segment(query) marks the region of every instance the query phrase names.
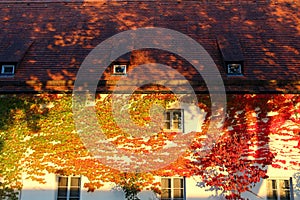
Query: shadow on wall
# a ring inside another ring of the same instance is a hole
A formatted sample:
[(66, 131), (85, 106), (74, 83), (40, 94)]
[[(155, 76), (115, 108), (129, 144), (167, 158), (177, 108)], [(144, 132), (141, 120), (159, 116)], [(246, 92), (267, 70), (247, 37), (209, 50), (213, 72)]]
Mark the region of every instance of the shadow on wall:
[(259, 200), (263, 199), (262, 197), (258, 195), (260, 190), (261, 190), (261, 189), (264, 179), (260, 179), (260, 182), (256, 183), (254, 187), (250, 190), (252, 191), (244, 192), (242, 195), (242, 197), (248, 200), (248, 199), (253, 200)]
[[(46, 189), (38, 188), (39, 189), (27, 190), (25, 189), (20, 192), (19, 200), (39, 200), (43, 199), (44, 200), (56, 200), (57, 198), (57, 190)], [(99, 200), (103, 199), (116, 200), (125, 200), (124, 195), (122, 192), (116, 191), (102, 190), (97, 190), (94, 192), (88, 192), (85, 190), (81, 190), (80, 196), (80, 200)]]
[[(126, 200), (122, 191), (111, 190), (109, 191), (98, 190), (94, 192), (81, 191), (81, 195), (80, 199), (83, 200), (100, 200), (104, 199), (115, 200)], [(43, 199), (44, 200), (56, 200), (57, 191), (51, 190), (45, 190), (41, 189), (39, 190), (23, 190), (21, 191), (19, 200), (39, 200)], [(140, 199), (141, 200), (159, 200), (152, 192), (148, 191), (144, 191), (138, 195)], [(189, 198), (186, 200), (207, 200), (207, 198), (200, 198), (202, 197), (196, 198)]]

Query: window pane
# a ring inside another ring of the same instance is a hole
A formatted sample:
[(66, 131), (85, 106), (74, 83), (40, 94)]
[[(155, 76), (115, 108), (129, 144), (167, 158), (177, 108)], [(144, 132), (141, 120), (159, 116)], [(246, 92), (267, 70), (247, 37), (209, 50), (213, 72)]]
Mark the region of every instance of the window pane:
[(61, 197), (67, 197), (67, 188), (58, 188), (58, 196)]
[(68, 183), (68, 178), (66, 177), (59, 177), (58, 184), (59, 187), (67, 187)]
[(183, 198), (183, 189), (174, 189), (174, 198)]
[(290, 187), (289, 180), (283, 180), (284, 184), (283, 182), (284, 188), (285, 189), (290, 189)]
[(57, 200), (67, 200), (67, 198), (62, 198), (58, 197)]
[(271, 199), (277, 200), (278, 196), (277, 198), (278, 194), (277, 196), (277, 192), (278, 191), (274, 190), (272, 192), (272, 198)]
[(283, 200), (290, 200), (290, 191), (289, 180), (280, 180), (279, 183), (279, 189), (280, 199)]
[(182, 129), (182, 124), (180, 120), (178, 123), (178, 129)]
[(117, 67), (116, 68), (116, 72), (119, 73), (123, 73), (125, 71), (125, 67), (119, 66)]
[(78, 188), (71, 188), (70, 191), (70, 197), (79, 197), (80, 195), (80, 189)]
[(168, 120), (169, 122), (170, 118), (170, 112), (166, 112), (166, 120)]
[(114, 65), (114, 73), (119, 74), (125, 74), (126, 72), (126, 65)]
[(276, 180), (267, 180), (267, 199), (270, 200), (277, 200), (277, 195), (276, 184)]
[(69, 200), (80, 200), (80, 198), (69, 198)]
[(161, 181), (161, 187), (164, 188), (171, 188), (171, 179), (169, 178), (162, 178)]
[(272, 189), (277, 189), (277, 185), (276, 180), (272, 180)]
[(71, 187), (77, 186), (78, 188), (80, 185), (80, 178), (78, 177), (72, 177), (71, 180)]
[(170, 129), (171, 127), (170, 126), (170, 122), (165, 122), (164, 127), (164, 129)]
[(173, 186), (174, 184), (174, 188), (183, 188), (184, 187), (183, 184), (183, 179), (181, 178), (175, 178), (173, 179), (174, 183)]
[(290, 200), (290, 192), (289, 191), (285, 191), (285, 193), (281, 195), (280, 196), (280, 200)]
[(13, 67), (5, 67), (4, 69), (4, 73), (13, 73)]
[(165, 114), (165, 118), (164, 129), (170, 129), (171, 128), (170, 123), (170, 112), (166, 112)]
[(183, 128), (181, 126), (181, 111), (175, 111), (173, 112), (172, 121), (172, 128), (175, 129), (179, 129)]
[(179, 128), (179, 123), (177, 122), (173, 122), (173, 127), (171, 128), (175, 129), (179, 129), (180, 127)]
[(180, 120), (181, 118), (181, 112), (179, 111), (175, 111), (177, 112), (173, 112), (173, 120)]
[(171, 189), (162, 189), (161, 198), (171, 198)]

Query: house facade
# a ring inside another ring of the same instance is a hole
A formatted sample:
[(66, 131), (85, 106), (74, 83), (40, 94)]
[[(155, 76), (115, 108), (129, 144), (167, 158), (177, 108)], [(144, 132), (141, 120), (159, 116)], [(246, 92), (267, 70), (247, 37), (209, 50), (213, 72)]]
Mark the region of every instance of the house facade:
[[(273, 195), (278, 194), (277, 199), (299, 199), (299, 194), (297, 178), (297, 171), (285, 171), (273, 169), (269, 171), (270, 179), (261, 181), (251, 192), (247, 192), (242, 195), (243, 198), (254, 199), (269, 199), (266, 197)], [(212, 191), (208, 188), (201, 188), (197, 185), (202, 179), (198, 177), (189, 178), (179, 177), (167, 177), (159, 178), (163, 183), (166, 178), (173, 184), (177, 181), (180, 182), (178, 186), (171, 186), (170, 189), (174, 198), (191, 200), (198, 199), (196, 200), (205, 199), (223, 199), (217, 191)], [(53, 174), (51, 175), (47, 175), (47, 183), (42, 185), (36, 184), (36, 182), (26, 181), (24, 183), (24, 187), (20, 193), (19, 198), (23, 200), (36, 199), (45, 199), (50, 200), (57, 199), (60, 186), (61, 178)], [(94, 192), (87, 192), (87, 190), (81, 186), (86, 182), (89, 182), (83, 177), (63, 177), (69, 180), (67, 187), (70, 196), (71, 185), (70, 180), (71, 178), (81, 181), (77, 182), (78, 192), (72, 196), (75, 199), (84, 199), (88, 200), (101, 199), (114, 199), (116, 200), (125, 199), (124, 193), (120, 189), (116, 188), (114, 183), (109, 183), (104, 187)], [(141, 199), (161, 199), (160, 196), (150, 191), (143, 191), (137, 196)], [(182, 190), (182, 194), (178, 192), (178, 188)]]
[[(111, 167), (119, 169), (132, 169), (132, 162), (121, 162), (117, 166), (110, 158), (111, 154), (99, 154), (100, 150), (111, 148), (92, 128), (83, 130), (92, 134), (85, 136), (80, 133), (87, 124), (94, 122), (92, 118), (94, 110), (90, 113), (90, 108), (100, 104), (101, 109), (96, 111), (103, 129), (111, 131), (110, 114), (106, 114), (105, 99), (111, 95), (137, 94), (143, 97), (153, 94), (178, 95), (175, 101), (168, 95), (163, 116), (157, 115), (160, 128), (168, 133), (177, 132), (188, 133), (210, 131), (218, 135), (207, 135), (201, 148), (190, 142), (191, 138), (179, 140), (185, 145), (181, 150), (193, 146), (192, 162), (178, 173), (155, 174), (154, 181), (159, 183), (160, 195), (148, 190), (138, 193), (140, 199), (182, 200), (223, 199), (231, 192), (222, 193), (222, 187), (233, 188), (232, 184), (237, 184), (235, 192), (244, 185), (257, 182), (240, 195), (245, 199), (300, 200), (300, 97), (299, 92), (300, 48), (300, 4), (297, 0), (257, 1), (236, 0), (220, 2), (216, 0), (208, 1), (116, 1), (68, 0), (36, 1), (32, 0), (20, 1), (5, 0), (0, 2), (1, 35), (0, 50), (0, 81), (1, 107), (0, 140), (2, 168), (1, 178), (16, 181), (23, 186), (18, 195), (20, 200), (61, 200), (126, 199), (122, 188), (110, 177), (103, 177), (103, 186), (93, 191), (87, 186), (95, 175), (108, 169), (94, 169), (88, 162), (78, 163), (74, 155), (91, 159), (87, 156), (74, 136), (78, 134), (87, 149)], [(145, 164), (135, 163), (140, 170), (157, 169), (162, 163), (154, 158), (166, 159), (162, 153), (146, 159)], [(113, 115), (121, 128), (127, 128), (129, 116), (123, 117), (121, 110), (125, 107), (122, 102), (114, 109), (121, 116)], [(143, 116), (146, 111), (132, 115), (141, 117), (143, 122), (156, 117), (155, 111), (147, 110), (150, 114)], [(169, 157), (174, 162), (178, 156), (173, 142), (165, 143), (172, 151)], [(247, 149), (230, 147), (230, 141), (238, 141)], [(114, 135), (108, 140), (120, 145), (122, 137)], [(146, 134), (149, 129), (142, 129), (132, 133), (135, 137)], [(216, 181), (212, 181), (203, 171), (215, 172)], [(245, 182), (232, 180), (231, 172), (240, 178), (244, 176)], [(242, 174), (227, 165), (241, 167)], [(208, 118), (215, 125), (204, 126)], [(200, 148), (205, 149), (206, 154), (196, 154)], [(19, 175), (12, 173), (19, 169), (24, 171)], [(225, 176), (222, 168), (231, 169)], [(145, 157), (132, 156), (125, 154), (130, 159)], [(197, 161), (202, 163), (200, 168), (194, 166)], [(191, 168), (196, 173), (185, 175)], [(76, 169), (84, 173), (72, 174)], [(223, 145), (226, 151), (219, 151)], [(225, 156), (232, 157), (227, 162)], [(201, 158), (210, 158), (206, 162)], [(163, 105), (158, 97), (158, 104)], [(215, 148), (215, 153), (208, 152)], [(154, 145), (160, 143), (158, 138)], [(224, 139), (228, 133), (229, 139)], [(149, 101), (143, 100), (144, 105)]]

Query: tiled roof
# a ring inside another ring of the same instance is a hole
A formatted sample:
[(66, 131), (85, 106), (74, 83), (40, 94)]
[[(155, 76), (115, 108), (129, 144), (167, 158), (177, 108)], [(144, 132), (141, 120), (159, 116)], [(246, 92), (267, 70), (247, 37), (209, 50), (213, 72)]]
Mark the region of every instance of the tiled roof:
[(29, 39), (20, 39), (19, 37), (11, 38), (4, 37), (0, 42), (3, 47), (0, 51), (0, 61), (3, 62), (17, 62), (15, 63), (21, 62), (25, 54), (33, 42)]
[[(8, 52), (7, 43), (25, 41), (22, 48), (26, 47), (26, 52), (21, 52), (22, 58), (13, 77), (0, 77), (0, 92), (65, 91), (71, 91), (76, 78), (76, 74), (86, 56), (99, 44), (109, 37), (126, 30), (132, 30), (144, 27), (161, 27), (178, 31), (192, 38), (205, 48), (217, 65), (224, 81), (227, 92), (253, 92), (257, 93), (274, 92), (287, 92), (300, 93), (300, 4), (298, 0), (226, 0), (222, 1), (214, 0), (183, 0), (145, 1), (141, 0), (121, 1), (109, 1), (49, 0), (45, 1), (33, 0), (20, 1), (14, 0), (1, 0), (0, 5), (0, 42), (0, 53), (7, 52), (8, 56), (1, 56), (0, 62), (8, 62), (3, 58), (12, 56), (15, 52)], [(192, 68), (190, 64), (170, 53), (147, 50), (131, 52), (130, 63), (133, 67), (146, 61), (141, 58), (154, 62), (163, 62), (173, 67), (182, 73), (192, 84), (197, 92), (203, 92), (207, 90), (200, 75)], [(223, 65), (224, 57), (218, 45), (220, 37), (234, 35), (238, 44), (234, 45), (229, 41), (231, 47), (239, 46), (241, 53), (238, 57), (244, 58), (244, 67), (243, 76), (227, 76), (225, 67)], [(108, 81), (106, 86), (100, 84), (99, 91), (108, 91), (117, 77), (110, 76), (109, 69), (102, 78)], [(175, 61), (171, 59), (175, 57)]]

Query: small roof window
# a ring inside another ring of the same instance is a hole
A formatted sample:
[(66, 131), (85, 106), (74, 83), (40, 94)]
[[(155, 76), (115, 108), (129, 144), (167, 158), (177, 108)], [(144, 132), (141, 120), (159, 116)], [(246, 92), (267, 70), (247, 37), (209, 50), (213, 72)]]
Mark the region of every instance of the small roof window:
[(10, 75), (14, 75), (15, 71), (15, 64), (5, 64), (1, 65), (1, 70), (0, 74), (3, 75), (9, 76)]
[(243, 73), (242, 64), (240, 63), (228, 63), (226, 64), (227, 68), (227, 74), (230, 75), (242, 75)]
[(114, 64), (113, 67), (113, 74), (116, 75), (126, 75), (127, 69), (127, 65), (125, 64)]

